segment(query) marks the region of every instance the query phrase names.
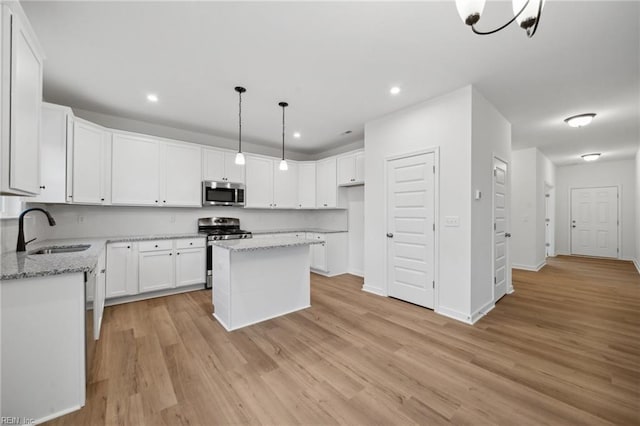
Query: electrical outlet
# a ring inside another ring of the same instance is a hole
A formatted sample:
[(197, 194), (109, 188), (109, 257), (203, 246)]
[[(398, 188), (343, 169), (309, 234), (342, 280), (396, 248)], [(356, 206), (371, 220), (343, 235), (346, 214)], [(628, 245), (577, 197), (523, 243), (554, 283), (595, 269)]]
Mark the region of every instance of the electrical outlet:
[(80, 224), (84, 223), (85, 218), (83, 217), (85, 216), (79, 215), (77, 217), (77, 223)]
[(459, 227), (459, 217), (457, 216), (446, 216), (445, 219), (445, 226), (448, 227)]

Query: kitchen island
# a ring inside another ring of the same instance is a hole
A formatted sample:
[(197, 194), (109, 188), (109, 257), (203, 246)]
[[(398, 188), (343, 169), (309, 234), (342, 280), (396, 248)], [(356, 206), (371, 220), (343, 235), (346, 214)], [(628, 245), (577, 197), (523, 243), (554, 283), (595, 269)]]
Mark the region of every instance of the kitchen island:
[(215, 241), (213, 254), (215, 275), (213, 284), (212, 299), (214, 307), (214, 317), (228, 332), (253, 324), (310, 307), (310, 282), (309, 245), (321, 243), (314, 240), (291, 237), (280, 238)]

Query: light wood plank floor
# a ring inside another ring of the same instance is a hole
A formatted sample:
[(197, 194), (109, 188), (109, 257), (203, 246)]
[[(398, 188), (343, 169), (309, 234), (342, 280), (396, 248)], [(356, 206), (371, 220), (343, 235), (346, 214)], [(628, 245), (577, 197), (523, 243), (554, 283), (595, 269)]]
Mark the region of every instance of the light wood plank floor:
[(362, 279), (348, 275), (331, 279), (312, 275), (312, 308), (227, 334), (211, 317), (211, 291), (202, 291), (106, 308), (102, 337), (92, 350), (96, 352), (90, 368), (87, 405), (83, 409), (50, 423), (64, 425), (126, 424), (130, 425), (297, 424), (501, 424), (505, 425), (640, 424), (640, 276), (629, 262), (559, 257), (538, 273), (514, 271), (515, 294), (504, 297), (491, 313), (471, 327), (407, 303), (361, 292)]

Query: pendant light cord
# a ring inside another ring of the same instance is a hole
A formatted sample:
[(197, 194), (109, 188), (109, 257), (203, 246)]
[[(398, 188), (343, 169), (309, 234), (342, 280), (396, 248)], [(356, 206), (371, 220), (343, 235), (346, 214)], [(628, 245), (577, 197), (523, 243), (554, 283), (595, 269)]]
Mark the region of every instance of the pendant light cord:
[(285, 158), (285, 150), (284, 146), (285, 142), (285, 106), (282, 106), (282, 152), (282, 160), (286, 159)]
[(239, 144), (238, 153), (242, 152), (241, 148), (241, 144), (242, 124), (242, 91), (238, 91), (239, 95), (239, 133), (238, 131), (239, 137)]

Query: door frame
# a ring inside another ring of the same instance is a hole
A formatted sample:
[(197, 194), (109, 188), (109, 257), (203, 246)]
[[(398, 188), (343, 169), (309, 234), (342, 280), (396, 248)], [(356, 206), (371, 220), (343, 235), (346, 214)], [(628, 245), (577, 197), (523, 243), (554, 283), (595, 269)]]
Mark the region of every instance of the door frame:
[[(617, 255), (614, 259), (622, 259), (622, 227), (623, 225), (621, 216), (622, 212), (621, 206), (622, 200), (622, 184), (617, 185), (589, 186), (570, 186), (568, 189), (568, 216), (566, 224), (568, 231), (568, 249), (569, 255), (573, 256), (572, 243), (572, 230), (571, 226), (573, 202), (572, 197), (572, 191), (575, 189), (585, 189), (608, 188), (617, 187), (617, 218), (616, 216), (617, 223)], [(575, 256), (581, 256), (580, 254)]]
[[(509, 234), (511, 225), (511, 164), (499, 155), (492, 152), (491, 173), (491, 183), (492, 191), (491, 195), (492, 199), (491, 203), (492, 213), (492, 224), (496, 224), (495, 211), (495, 190), (496, 192), (494, 171), (495, 169), (495, 160), (499, 160), (507, 165), (507, 179), (505, 184), (507, 197), (505, 204), (505, 232)], [(506, 277), (505, 275), (506, 285), (506, 294), (511, 294), (515, 292), (512, 281), (512, 275), (510, 251), (510, 238), (505, 238), (505, 254), (506, 258), (505, 263)], [(492, 293), (492, 300), (495, 304), (495, 282), (496, 278), (495, 269), (495, 232), (492, 225), (491, 263), (492, 279), (491, 283)]]
[[(436, 313), (439, 308), (439, 232), (439, 174), (440, 170), (439, 153), (439, 146), (427, 148), (422, 150), (388, 156), (384, 158), (384, 217), (385, 233), (387, 232), (388, 216), (388, 166), (391, 161), (412, 157), (425, 154), (434, 154), (434, 164), (435, 168), (434, 179), (434, 221), (435, 225), (434, 240), (434, 298), (433, 309)], [(384, 296), (389, 297), (388, 266), (389, 244), (389, 239), (385, 237), (384, 287)]]

